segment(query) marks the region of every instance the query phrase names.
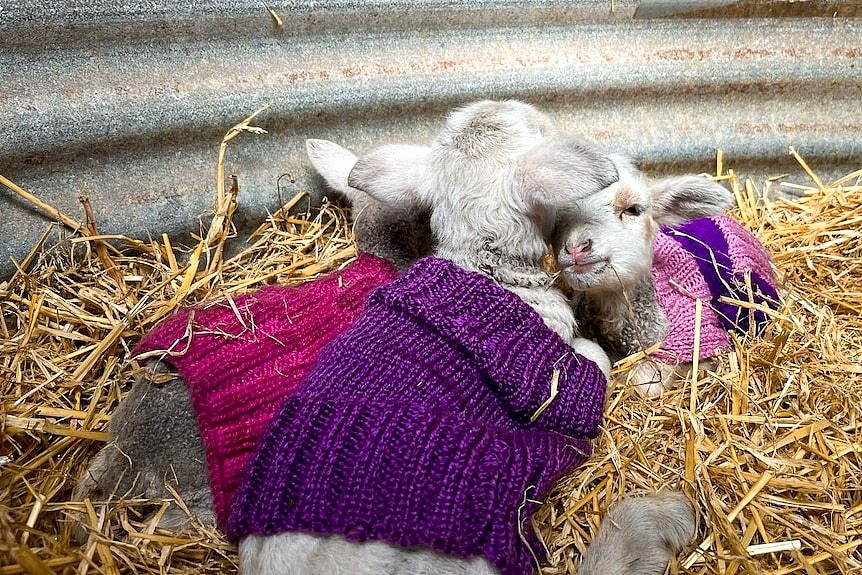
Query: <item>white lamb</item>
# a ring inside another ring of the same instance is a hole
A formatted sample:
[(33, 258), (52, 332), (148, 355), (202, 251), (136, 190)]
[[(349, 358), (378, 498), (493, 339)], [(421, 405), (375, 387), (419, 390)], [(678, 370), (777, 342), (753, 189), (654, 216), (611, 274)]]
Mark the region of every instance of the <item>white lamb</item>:
[[(611, 367), (604, 351), (591, 341), (578, 336), (577, 325), (565, 296), (556, 287), (544, 264), (548, 239), (553, 229), (557, 212), (589, 195), (590, 191), (609, 186), (618, 177), (615, 166), (606, 155), (579, 138), (559, 136), (549, 118), (531, 106), (517, 101), (500, 102), (482, 101), (455, 111), (432, 146), (386, 145), (370, 151), (357, 161), (350, 152), (330, 142), (314, 140), (308, 143), (309, 157), (331, 187), (348, 195), (360, 219), (364, 210), (375, 210), (373, 221), (380, 222), (379, 210), (390, 211), (394, 228), (403, 231), (405, 226), (421, 228), (422, 215), (430, 211), (431, 231), (436, 244), (435, 253), (464, 268), (488, 275), (532, 306), (552, 329), (584, 356), (596, 361), (606, 375)], [(417, 238), (417, 233), (406, 233), (399, 242), (379, 241), (376, 246), (370, 237), (384, 225), (370, 229), (362, 225), (360, 242), (385, 258), (401, 262), (406, 238)], [(350, 171), (350, 182), (341, 182), (338, 175)], [(374, 189), (375, 198), (368, 197), (370, 187)]]
[[(465, 269), (487, 275), (528, 303), (563, 340), (594, 361), (607, 373), (610, 361), (598, 345), (578, 336), (578, 328), (569, 303), (555, 287), (542, 262), (559, 214), (612, 185), (620, 178), (618, 163), (582, 140), (558, 136), (549, 119), (530, 106), (516, 102), (479, 102), (452, 113), (445, 129), (431, 147), (387, 146), (373, 150), (354, 162), (351, 153), (321, 144), (338, 170), (323, 174), (336, 189), (349, 190), (356, 207), (360, 202), (369, 210), (380, 210), (370, 221), (384, 223), (390, 214), (410, 214), (401, 220), (422, 225), (418, 210), (431, 210), (431, 228), (439, 242), (436, 253)], [(240, 542), (240, 564), (242, 573), (292, 573), (301, 574), (346, 572), (364, 574), (489, 574), (498, 572), (485, 558), (460, 559), (421, 548), (404, 549), (381, 542), (351, 543), (339, 537), (322, 537), (296, 531), (270, 536), (249, 535)], [(647, 575), (662, 573), (663, 565), (694, 535), (694, 513), (685, 497), (658, 495), (632, 500), (617, 517), (616, 528), (603, 537), (588, 553), (583, 572), (593, 573), (587, 565), (617, 565), (621, 549), (628, 549), (631, 541), (650, 541), (656, 544), (635, 546), (638, 561), (608, 572)], [(79, 496), (83, 496), (96, 485), (110, 494), (113, 460), (120, 458), (105, 451), (82, 480)], [(116, 427), (120, 434), (141, 435), (145, 422), (132, 421), (139, 410), (129, 408)], [(390, 254), (391, 259), (402, 267), (425, 245)], [(134, 461), (124, 474), (143, 467), (145, 474), (157, 478), (165, 472), (148, 466), (146, 461)], [(186, 405), (174, 418), (169, 405), (163, 410), (170, 421), (193, 421)], [(144, 453), (165, 448), (150, 439), (139, 439)], [(195, 498), (205, 493), (206, 485), (193, 479)], [(341, 181), (337, 171), (350, 174), (347, 182)], [(201, 511), (212, 514), (206, 502), (201, 500)], [(170, 388), (183, 388), (181, 379), (173, 381)], [(183, 452), (203, 451), (198, 447)], [(331, 150), (342, 156), (329, 156)], [(385, 226), (391, 232), (400, 228)]]
[[(720, 184), (699, 176), (673, 177), (650, 182), (626, 159), (613, 156), (620, 180), (597, 194), (561, 210), (552, 242), (555, 256), (565, 282), (575, 290), (573, 302), (578, 320), (587, 334), (601, 343), (614, 361), (661, 343), (654, 355), (638, 361), (627, 375), (629, 383), (645, 396), (655, 397), (691, 370), (696, 336), (699, 340), (699, 359), (705, 364), (714, 354), (729, 347), (728, 331), (747, 332), (752, 325), (761, 327), (767, 318), (761, 310), (752, 313), (725, 300), (739, 300), (772, 305), (777, 299), (768, 255), (753, 235), (723, 212), (732, 205), (732, 194)], [(700, 303), (700, 325), (695, 321)]]
[[(347, 195), (359, 207), (370, 203), (366, 193), (391, 208), (402, 210), (402, 218), (418, 209), (431, 209), (431, 228), (438, 242), (436, 253), (465, 268), (488, 275), (529, 303), (558, 334), (578, 348), (598, 357), (606, 371), (608, 363), (592, 342), (579, 338), (572, 313), (545, 270), (546, 239), (561, 213), (593, 196), (590, 190), (608, 189), (618, 177), (616, 165), (589, 144), (574, 138), (557, 137), (547, 119), (532, 108), (515, 102), (480, 102), (455, 112), (432, 147), (384, 146), (356, 160), (342, 148), (324, 141), (309, 142), (309, 157), (331, 186)], [(322, 538), (290, 532), (273, 537), (249, 536), (240, 545), (242, 571), (249, 573), (329, 573), (343, 570), (356, 573), (404, 575), (418, 573), (497, 573), (485, 559), (462, 560), (425, 550), (404, 550), (378, 542), (359, 545), (336, 537)], [(662, 493), (621, 503), (602, 526), (601, 536), (586, 558), (582, 573), (659, 574), (672, 556), (694, 536), (695, 520), (690, 503), (680, 494)], [(343, 176), (355, 161), (348, 179)]]

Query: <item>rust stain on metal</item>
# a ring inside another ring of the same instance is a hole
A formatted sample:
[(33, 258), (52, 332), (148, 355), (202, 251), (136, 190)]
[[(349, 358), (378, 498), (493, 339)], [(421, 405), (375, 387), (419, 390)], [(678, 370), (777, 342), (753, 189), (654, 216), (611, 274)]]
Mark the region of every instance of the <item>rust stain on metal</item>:
[(430, 66), (430, 70), (434, 72), (438, 72), (446, 70), (450, 70), (459, 66), (459, 62), (451, 59), (441, 60)]
[[(728, 58), (736, 60), (763, 59), (781, 57), (803, 60), (822, 56), (822, 51), (811, 48), (783, 47), (779, 49), (740, 47), (732, 49), (724, 48), (706, 48), (676, 47), (675, 48), (659, 49), (651, 52), (647, 51), (641, 54), (645, 61), (661, 60), (676, 61), (703, 61)], [(853, 59), (860, 57), (862, 53), (859, 48), (835, 48), (830, 51), (830, 55), (834, 57)]]
[(684, 48), (673, 48), (669, 49), (658, 50), (650, 54), (643, 54), (647, 61), (653, 59), (675, 61), (702, 61), (715, 56), (714, 51), (702, 49)]
[(831, 50), (830, 55), (837, 57), (847, 58), (852, 59), (856, 59), (862, 57), (862, 48), (858, 47), (839, 47)]
[(331, 71), (327, 69), (309, 69), (293, 70), (284, 74), (285, 83), (290, 85), (312, 81), (326, 81), (331, 79)]
[(736, 131), (739, 135), (756, 135), (770, 133), (781, 133), (785, 134), (808, 133), (830, 134), (862, 132), (862, 123), (814, 123), (798, 122), (794, 123), (784, 122), (776, 123), (739, 123), (735, 125)]

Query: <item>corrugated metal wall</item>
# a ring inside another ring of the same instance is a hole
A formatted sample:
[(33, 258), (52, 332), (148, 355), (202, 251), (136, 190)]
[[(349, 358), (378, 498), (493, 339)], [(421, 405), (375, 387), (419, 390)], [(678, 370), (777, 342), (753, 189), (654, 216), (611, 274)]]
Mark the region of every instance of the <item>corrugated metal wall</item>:
[[(260, 0), (211, 1), (184, 5), (129, 0), (120, 2), (0, 2), (0, 173), (71, 215), (82, 218), (78, 195), (89, 193), (101, 231), (139, 236), (188, 231), (212, 204), (218, 143), (226, 130), (264, 103), (272, 106), (255, 121), (270, 134), (236, 138), (229, 147), (226, 168), (239, 175), (241, 218), (256, 223), (278, 205), (277, 178), (291, 171), (302, 186), (309, 181), (302, 142), (308, 137), (329, 138), (359, 150), (384, 141), (426, 142), (452, 105), (483, 97), (514, 97), (537, 103), (565, 126), (637, 158), (651, 172), (710, 170), (717, 146), (724, 149), (727, 162), (752, 175), (799, 174), (787, 148), (793, 144), (827, 179), (859, 167), (862, 162), (862, 9), (859, 2), (650, 2), (610, 1), (398, 1), (270, 2), (284, 24), (279, 29)], [(0, 210), (5, 224), (0, 230), (0, 278), (11, 270), (10, 256), (23, 257), (48, 222), (0, 185)]]

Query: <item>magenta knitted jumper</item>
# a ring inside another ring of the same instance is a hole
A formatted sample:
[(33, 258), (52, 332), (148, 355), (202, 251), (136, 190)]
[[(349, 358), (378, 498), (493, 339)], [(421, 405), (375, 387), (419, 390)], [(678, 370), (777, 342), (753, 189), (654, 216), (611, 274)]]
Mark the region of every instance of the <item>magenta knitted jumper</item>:
[[(673, 364), (692, 361), (694, 351), (696, 300), (702, 301), (700, 329), (700, 360), (730, 348), (729, 331), (745, 332), (761, 330), (769, 318), (762, 310), (753, 311), (721, 300), (727, 298), (774, 307), (778, 301), (769, 256), (765, 249), (753, 235), (731, 217), (722, 215), (691, 220), (678, 226), (662, 229), (655, 239), (652, 273), (659, 303), (668, 318), (669, 330), (660, 350), (653, 355), (658, 359)], [(746, 282), (751, 284), (750, 294)]]
[(189, 386), (192, 404), (202, 436), (209, 472), (214, 507), (219, 526), (225, 530), (231, 500), (257, 442), (286, 396), (293, 392), (319, 354), (320, 349), (359, 317), (369, 292), (395, 277), (396, 273), (392, 265), (374, 256), (363, 254), (346, 268), (317, 280), (293, 286), (270, 286), (248, 294), (181, 311), (161, 323), (143, 338), (133, 353), (171, 363)]
[[(401, 276), (373, 292), (361, 317), (325, 347), (295, 393), (289, 395), (259, 444), (233, 504), (227, 532), (232, 539), (291, 531), (342, 536), (353, 541), (382, 540), (401, 547), (423, 546), (460, 557), (483, 556), (505, 575), (532, 573), (534, 563), (526, 539), (537, 557), (543, 555), (527, 520), (535, 504), (561, 476), (574, 470), (587, 456), (602, 415), (606, 380), (594, 363), (578, 355), (524, 302), (486, 276), (464, 270), (446, 260), (430, 257), (417, 261)], [(555, 379), (559, 394), (542, 410)]]

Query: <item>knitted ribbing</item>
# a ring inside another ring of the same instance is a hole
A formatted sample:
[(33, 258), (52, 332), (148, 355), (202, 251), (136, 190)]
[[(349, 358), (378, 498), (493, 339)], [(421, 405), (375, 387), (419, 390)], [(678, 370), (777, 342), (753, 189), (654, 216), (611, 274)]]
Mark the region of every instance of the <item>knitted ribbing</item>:
[(374, 256), (364, 254), (344, 269), (312, 282), (291, 286), (270, 286), (248, 294), (179, 312), (159, 325), (142, 339), (135, 352), (171, 363), (189, 387), (194, 411), (200, 428), (209, 469), (213, 501), (219, 526), (225, 529), (231, 499), (257, 442), (286, 396), (293, 391), (316, 359), (320, 349), (359, 317), (370, 291), (395, 277), (395, 270), (390, 264)]
[[(743, 270), (747, 270), (754, 296), (753, 301), (773, 307), (779, 300), (774, 284), (770, 259), (764, 248), (756, 238), (731, 217), (719, 217), (714, 219), (714, 223), (721, 231), (727, 243), (731, 269), (735, 270), (733, 277), (734, 281), (723, 284), (722, 289), (713, 291), (732, 298), (748, 301), (749, 297)], [(754, 311), (731, 304), (716, 302), (716, 308), (726, 328), (745, 332), (749, 330), (751, 320), (755, 321), (755, 331), (759, 330), (769, 319), (763, 311)]]
[(762, 329), (768, 317), (761, 311), (754, 312), (720, 299), (727, 298), (748, 302), (749, 298), (746, 280), (751, 282), (752, 299), (756, 303), (774, 306), (778, 299), (774, 284), (769, 256), (758, 240), (737, 222), (727, 215), (692, 220), (672, 228), (662, 228), (655, 240), (652, 272), (659, 303), (668, 318), (669, 330), (660, 350), (654, 356), (668, 363), (692, 361), (694, 352), (696, 300), (701, 300), (702, 308), (700, 327), (700, 359), (705, 359), (729, 348), (728, 331), (746, 333), (750, 327), (750, 319), (754, 319), (755, 331)]
[[(400, 277), (372, 293), (362, 317), (322, 350), (318, 360), (264, 435), (233, 505), (228, 532), (231, 538), (296, 530), (319, 534), (337, 534), (356, 541), (383, 540), (402, 547), (424, 546), (461, 557), (484, 556), (504, 574), (531, 573), (533, 560), (520, 535), (532, 542), (532, 551), (542, 556), (526, 520), (535, 505), (528, 501), (544, 494), (560, 476), (572, 470), (585, 459), (600, 422), (606, 381), (594, 363), (575, 354), (528, 305), (487, 278), (434, 257), (418, 261)], [(529, 420), (549, 396), (555, 372), (560, 392), (533, 424)]]

